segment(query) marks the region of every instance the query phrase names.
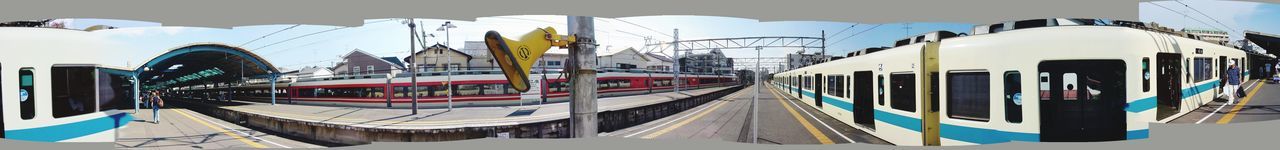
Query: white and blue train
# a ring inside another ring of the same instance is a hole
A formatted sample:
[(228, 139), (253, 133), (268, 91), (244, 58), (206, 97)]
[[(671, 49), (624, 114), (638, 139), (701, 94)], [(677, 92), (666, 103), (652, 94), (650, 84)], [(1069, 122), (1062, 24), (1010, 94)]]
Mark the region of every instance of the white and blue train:
[(1170, 121), (1211, 101), (1219, 95), (1226, 63), (1233, 60), (1246, 67), (1246, 52), (1238, 49), (1167, 33), (1121, 26), (1100, 25), (1104, 21), (1088, 19), (1037, 19), (976, 26), (971, 36), (960, 36), (946, 31), (929, 33), (899, 41), (896, 47), (773, 74), (771, 81), (780, 93), (795, 98), (845, 123), (897, 145), (967, 145), (1025, 141), (1063, 142), (1144, 139), (1149, 136), (1148, 123)]
[(133, 116), (117, 109), (124, 108), (132, 108), (134, 91), (130, 82), (131, 72), (127, 70), (100, 66), (103, 54), (113, 52), (102, 49), (113, 44), (87, 31), (46, 28), (34, 28), (0, 27), (0, 52), (5, 53), (0, 56), (0, 113), (0, 138), (41, 142), (115, 142), (116, 130), (133, 121)]

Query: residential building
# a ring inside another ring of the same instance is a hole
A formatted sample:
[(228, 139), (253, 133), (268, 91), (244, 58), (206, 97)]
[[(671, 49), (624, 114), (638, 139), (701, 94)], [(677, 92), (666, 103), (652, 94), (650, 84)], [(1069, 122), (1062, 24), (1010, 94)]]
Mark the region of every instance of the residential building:
[(714, 49), (707, 53), (696, 54), (688, 53), (681, 55), (679, 59), (681, 72), (702, 73), (725, 74), (733, 74), (733, 59), (726, 57), (722, 51), (718, 49)]
[[(342, 56), (343, 61), (333, 67), (333, 73), (339, 75), (355, 75), (378, 74), (397, 74), (401, 72), (405, 69), (402, 63), (388, 61), (388, 59), (382, 57), (378, 57), (374, 55), (359, 49), (355, 49), (351, 52)], [(390, 58), (394, 61), (394, 57), (387, 57)]]

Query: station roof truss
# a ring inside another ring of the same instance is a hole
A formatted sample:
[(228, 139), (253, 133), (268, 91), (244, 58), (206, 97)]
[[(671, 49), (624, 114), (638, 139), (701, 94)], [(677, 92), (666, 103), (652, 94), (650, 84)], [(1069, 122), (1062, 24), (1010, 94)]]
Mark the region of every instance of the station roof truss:
[(238, 47), (213, 43), (197, 43), (176, 48), (153, 58), (135, 70), (142, 85), (147, 89), (154, 89), (216, 83), (238, 83), (249, 79), (275, 77), (281, 73), (270, 63), (256, 54)]

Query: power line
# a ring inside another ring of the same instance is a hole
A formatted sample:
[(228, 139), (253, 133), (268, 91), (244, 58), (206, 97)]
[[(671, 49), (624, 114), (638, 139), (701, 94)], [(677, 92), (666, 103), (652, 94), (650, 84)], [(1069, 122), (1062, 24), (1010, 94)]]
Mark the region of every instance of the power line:
[(853, 28), (854, 27), (855, 27), (860, 24), (856, 24), (852, 25), (834, 34), (827, 36), (829, 37), (823, 37), (826, 38), (830, 38), (840, 34), (848, 30)]
[[(337, 27), (339, 28), (334, 28), (332, 29), (315, 32), (299, 36), (284, 40), (270, 44), (260, 47), (256, 48), (250, 51), (255, 51), (264, 48), (278, 44), (305, 37), (318, 34), (332, 31), (342, 29), (352, 28), (350, 27)], [(364, 25), (374, 24), (393, 20), (394, 19), (390, 19), (386, 20), (372, 22), (366, 23)]]
[(1197, 9), (1194, 8), (1180, 1), (1176, 1), (1176, 0), (1174, 1), (1176, 2), (1183, 5), (1183, 6), (1192, 10), (1212, 20), (1220, 25), (1233, 31), (1234, 32), (1238, 32), (1238, 31), (1224, 24), (1212, 17), (1205, 14)]
[(1215, 29), (1218, 30), (1223, 30), (1214, 26), (1195, 18), (1191, 18), (1190, 16), (1177, 11), (1171, 9), (1162, 5), (1152, 2), (1147, 2), (1149, 3), (1162, 8), (1171, 12), (1173, 12), (1182, 15), (1187, 18), (1198, 22)]
[[(279, 54), (279, 53), (288, 51), (296, 49), (313, 45), (318, 44), (322, 42), (326, 42), (337, 38), (331, 38), (329, 39), (317, 41), (299, 46), (274, 52), (262, 55), (263, 56), (269, 56), (275, 54)], [(388, 20), (376, 21), (367, 23), (364, 25), (367, 25), (384, 22), (396, 20), (394, 19), (386, 19)], [(365, 28), (362, 25), (361, 29), (362, 28), (367, 30), (371, 28)], [(348, 33), (342, 35), (346, 36), (344, 35), (349, 35), (352, 33)]]
[(267, 37), (284, 31), (287, 30), (300, 26), (302, 24), (295, 24), (295, 25), (279, 30), (260, 37), (247, 42), (239, 45), (241, 47), (256, 41), (263, 39)]
[(836, 41), (836, 42), (829, 43), (826, 45), (833, 45), (838, 43), (855, 36), (874, 29), (882, 25), (883, 24), (877, 24), (877, 25), (870, 28), (866, 30), (864, 30), (860, 32), (853, 34), (849, 36)]
[(647, 27), (624, 20), (611, 18), (611, 19), (624, 22), (625, 23), (633, 25), (653, 32), (658, 33), (665, 36), (674, 38), (674, 36), (664, 33), (666, 32), (661, 32)]

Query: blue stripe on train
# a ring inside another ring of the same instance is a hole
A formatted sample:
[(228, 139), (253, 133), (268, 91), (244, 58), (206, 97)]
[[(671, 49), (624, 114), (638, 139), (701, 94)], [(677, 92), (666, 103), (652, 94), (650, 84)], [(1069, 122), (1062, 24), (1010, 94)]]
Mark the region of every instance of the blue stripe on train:
[[(1040, 141), (1039, 133), (1028, 133), (1004, 131), (990, 129), (961, 126), (940, 123), (940, 136), (944, 138), (961, 141), (979, 144), (990, 144), (1007, 142), (1012, 141)], [(912, 117), (886, 112), (876, 109), (873, 115), (876, 120), (917, 132), (922, 132), (921, 120)], [(1148, 129), (1131, 130), (1126, 133), (1127, 139), (1143, 139), (1148, 138), (1149, 134)], [(853, 108), (852, 104), (824, 96), (824, 102), (839, 102), (839, 104), (832, 104), (838, 107), (852, 112)], [(814, 93), (807, 91), (801, 90), (802, 95), (812, 98)], [(793, 91), (797, 89), (784, 85), (780, 85)]]
[[(1211, 82), (1201, 84), (1193, 87), (1187, 88), (1182, 89), (1182, 100), (1186, 100), (1190, 98), (1208, 91), (1211, 91), (1216, 88), (1221, 84), (1220, 80), (1214, 80), (1209, 81)], [(1137, 100), (1128, 104), (1125, 109), (1127, 111), (1136, 113), (1145, 111), (1150, 110), (1155, 108), (1157, 104), (1157, 99), (1155, 96), (1151, 96)]]
[(123, 126), (133, 121), (133, 116), (123, 113), (77, 122), (68, 123), (64, 124), (17, 130), (8, 130), (4, 131), (6, 135), (6, 139), (42, 142), (56, 142), (80, 137), (118, 128)]

